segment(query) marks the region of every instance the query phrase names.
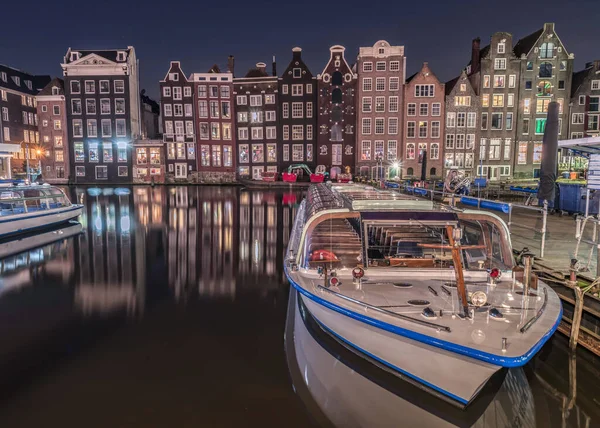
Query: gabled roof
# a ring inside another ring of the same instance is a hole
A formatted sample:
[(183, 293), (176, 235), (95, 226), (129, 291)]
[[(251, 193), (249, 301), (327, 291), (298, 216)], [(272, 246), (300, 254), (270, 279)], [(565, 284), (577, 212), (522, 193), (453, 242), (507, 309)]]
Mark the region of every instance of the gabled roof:
[(450, 80), (445, 83), (445, 93), (447, 97), (451, 92), (460, 78), (461, 77), (460, 75), (455, 78)]
[(406, 83), (409, 83), (418, 73), (419, 72), (415, 72), (415, 73), (407, 78), (406, 79)]
[[(5, 82), (0, 79), (0, 87), (10, 90), (31, 95), (35, 95), (46, 86), (51, 79), (50, 75), (42, 75), (36, 76), (11, 67), (0, 64), (0, 72), (5, 72), (7, 75), (7, 81)], [(19, 77), (20, 81), (20, 85), (15, 84), (13, 77)], [(26, 81), (31, 81), (32, 88), (30, 90), (25, 82)]]
[(58, 87), (59, 91), (59, 95), (63, 95), (65, 94), (64, 89), (64, 80), (57, 77), (51, 80), (37, 95), (40, 96), (50, 96), (55, 95), (51, 92), (53, 87)]
[(127, 60), (131, 50), (130, 46), (129, 48), (117, 49), (110, 49), (104, 50), (100, 49), (96, 50), (92, 50), (82, 49), (84, 50), (70, 48), (69, 51), (72, 52), (79, 52), (80, 54), (79, 59), (71, 61), (70, 55), (65, 56), (65, 63), (67, 64), (75, 62), (84, 57), (93, 54), (104, 58), (108, 60), (113, 62), (117, 62), (118, 52), (125, 52), (126, 54), (125, 60)]
[(513, 51), (516, 57), (519, 58), (523, 54), (528, 55), (542, 34), (545, 29), (542, 28), (522, 38), (515, 44)]
[(208, 71), (208, 73), (221, 73), (221, 71), (218, 65), (216, 64), (214, 64)]

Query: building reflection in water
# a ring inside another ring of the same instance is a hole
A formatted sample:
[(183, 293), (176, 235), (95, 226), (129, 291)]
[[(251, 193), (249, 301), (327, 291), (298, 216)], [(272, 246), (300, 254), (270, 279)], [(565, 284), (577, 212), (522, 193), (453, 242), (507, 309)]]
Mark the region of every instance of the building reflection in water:
[[(137, 186), (129, 188), (69, 188), (71, 199), (86, 206), (80, 221), (85, 232), (64, 242), (59, 252), (55, 246), (45, 246), (21, 256), (0, 261), (1, 271), (18, 265), (31, 266), (40, 258), (46, 275), (51, 275), (60, 282), (72, 287), (77, 310), (84, 315), (118, 313), (141, 318), (148, 304), (169, 295), (180, 304), (193, 298), (234, 300), (236, 296), (277, 297), (286, 285), (283, 270), (283, 256), (300, 195), (248, 190), (232, 187), (200, 186)], [(32, 280), (28, 273), (22, 280), (26, 284)]]

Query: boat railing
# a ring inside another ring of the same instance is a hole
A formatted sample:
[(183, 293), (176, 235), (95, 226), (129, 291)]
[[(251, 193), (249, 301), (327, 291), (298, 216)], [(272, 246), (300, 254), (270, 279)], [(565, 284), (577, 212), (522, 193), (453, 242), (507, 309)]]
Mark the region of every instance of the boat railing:
[[(520, 333), (524, 333), (540, 318), (544, 311), (546, 307), (548, 299), (548, 294), (546, 288), (543, 288), (544, 295), (544, 299), (543, 303), (535, 315), (524, 324), (520, 329)], [(524, 299), (528, 298), (524, 295)]]
[(404, 315), (400, 314), (357, 300), (345, 295), (334, 291), (321, 285), (317, 285), (318, 289), (325, 292), (332, 294), (345, 300), (359, 305), (369, 310), (372, 310), (399, 319), (409, 322), (418, 324), (425, 327), (432, 328), (438, 331), (451, 332), (451, 328), (450, 327), (422, 320), (417, 319)]

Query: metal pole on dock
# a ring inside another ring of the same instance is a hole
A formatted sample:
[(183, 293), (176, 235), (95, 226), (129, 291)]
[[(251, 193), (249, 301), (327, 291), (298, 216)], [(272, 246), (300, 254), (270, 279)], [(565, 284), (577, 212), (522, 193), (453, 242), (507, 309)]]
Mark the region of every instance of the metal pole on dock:
[(589, 213), (589, 206), (590, 190), (588, 187), (586, 190), (586, 202), (585, 213), (585, 217), (588, 217)]
[(541, 234), (542, 234), (541, 241), (541, 246), (540, 257), (542, 258), (544, 257), (545, 245), (546, 232), (547, 224), (548, 204), (548, 200), (544, 200), (543, 207), (542, 229)]

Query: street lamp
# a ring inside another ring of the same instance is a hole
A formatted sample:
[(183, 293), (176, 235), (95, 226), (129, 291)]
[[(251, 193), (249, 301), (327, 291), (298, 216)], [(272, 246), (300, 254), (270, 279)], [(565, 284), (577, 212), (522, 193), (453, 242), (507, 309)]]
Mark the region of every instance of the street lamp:
[(383, 161), (383, 157), (381, 153), (377, 153), (375, 157), (378, 167), (378, 171), (377, 178), (380, 182), (381, 181), (383, 180), (383, 170), (382, 165)]

